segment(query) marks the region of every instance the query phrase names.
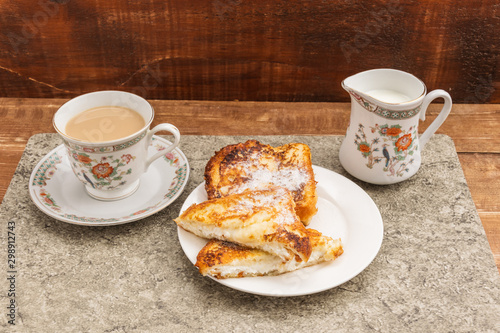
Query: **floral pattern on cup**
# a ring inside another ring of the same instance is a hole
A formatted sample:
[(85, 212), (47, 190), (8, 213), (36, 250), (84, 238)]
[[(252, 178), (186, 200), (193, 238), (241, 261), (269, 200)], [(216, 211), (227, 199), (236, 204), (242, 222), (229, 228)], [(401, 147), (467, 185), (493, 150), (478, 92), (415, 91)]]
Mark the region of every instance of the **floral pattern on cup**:
[(382, 125), (375, 124), (375, 127), (370, 126), (370, 131), (372, 135), (368, 137), (365, 132), (365, 125), (359, 124), (357, 132), (355, 136), (355, 143), (362, 156), (367, 159), (366, 167), (373, 169), (377, 163), (382, 163), (382, 169), (389, 176), (395, 176), (402, 177), (406, 173), (410, 171), (408, 166), (414, 162), (413, 154), (418, 150), (418, 146), (414, 144), (414, 140), (417, 136), (417, 128), (413, 126), (406, 130), (399, 125), (390, 125), (386, 124)]
[(84, 152), (69, 149), (68, 152), (75, 171), (78, 177), (85, 179), (86, 184), (96, 189), (104, 189), (109, 190), (126, 184), (126, 180), (123, 180), (124, 176), (132, 173), (133, 171), (131, 167), (127, 165), (137, 158), (129, 154), (107, 155), (101, 156), (99, 160), (93, 158)]
[(146, 132), (142, 132), (139, 136), (128, 141), (117, 145), (105, 146), (96, 146), (98, 147), (90, 146), (83, 146), (79, 144), (73, 143), (67, 140), (63, 139), (64, 144), (74, 150), (83, 151), (90, 153), (108, 153), (117, 151), (125, 149), (134, 145), (140, 141), (140, 140), (146, 136)]

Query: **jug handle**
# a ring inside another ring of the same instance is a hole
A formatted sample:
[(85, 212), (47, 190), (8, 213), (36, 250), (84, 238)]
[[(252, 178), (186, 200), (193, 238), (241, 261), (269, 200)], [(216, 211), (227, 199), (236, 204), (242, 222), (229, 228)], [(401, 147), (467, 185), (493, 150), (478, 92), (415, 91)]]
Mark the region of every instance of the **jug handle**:
[(438, 98), (444, 98), (444, 104), (442, 109), (439, 114), (436, 118), (424, 132), (419, 138), (420, 144), (420, 150), (422, 150), (430, 138), (444, 122), (449, 114), (451, 110), (452, 104), (452, 100), (450, 95), (445, 91), (441, 89), (437, 89), (430, 92), (424, 97), (421, 107), (420, 116), (420, 120), (425, 121), (425, 114), (428, 107), (432, 101)]

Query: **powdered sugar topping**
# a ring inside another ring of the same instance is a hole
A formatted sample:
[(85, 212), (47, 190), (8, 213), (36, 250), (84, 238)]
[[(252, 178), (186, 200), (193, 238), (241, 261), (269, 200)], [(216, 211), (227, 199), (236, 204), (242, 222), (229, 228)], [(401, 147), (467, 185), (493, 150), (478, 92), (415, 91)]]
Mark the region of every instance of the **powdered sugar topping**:
[(262, 209), (270, 209), (274, 210), (275, 221), (279, 224), (291, 224), (297, 221), (298, 218), (293, 210), (289, 210), (283, 207), (287, 204), (287, 201), (292, 200), (287, 190), (283, 188), (276, 187), (271, 190), (265, 190), (243, 194), (238, 199), (237, 204), (232, 205), (226, 209), (226, 214), (235, 213), (239, 215), (246, 215)]
[(249, 159), (240, 165), (245, 176), (245, 180), (242, 184), (238, 184), (238, 189), (236, 190), (240, 193), (248, 189), (252, 190), (265, 188), (271, 185), (282, 187), (292, 192), (298, 190), (308, 182), (310, 177), (308, 173), (302, 171), (296, 166), (288, 166), (284, 165), (278, 161), (264, 161), (268, 163), (262, 163), (257, 156), (257, 158)]

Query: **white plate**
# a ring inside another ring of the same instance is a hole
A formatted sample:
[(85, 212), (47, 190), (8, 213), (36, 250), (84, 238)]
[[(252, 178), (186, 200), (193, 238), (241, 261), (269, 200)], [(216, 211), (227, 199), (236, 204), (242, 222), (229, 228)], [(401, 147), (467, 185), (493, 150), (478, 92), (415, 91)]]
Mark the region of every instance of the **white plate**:
[[(58, 220), (73, 224), (95, 226), (106, 226), (126, 223), (139, 220), (156, 213), (172, 203), (182, 192), (188, 180), (190, 168), (187, 160), (182, 151), (178, 148), (153, 162), (146, 173), (141, 176), (139, 187), (136, 192), (127, 198), (115, 201), (101, 201), (91, 198), (86, 192), (83, 185), (73, 173), (65, 146), (61, 145), (50, 152), (37, 164), (32, 173), (29, 184), (29, 192), (34, 203), (41, 211)], [(149, 157), (171, 145), (169, 141), (155, 135), (148, 151)]]
[[(368, 194), (357, 185), (348, 179), (332, 171), (313, 165), (317, 185), (318, 201), (318, 212), (308, 227), (315, 229), (332, 238), (341, 238), (343, 244), (344, 252), (337, 260), (305, 268), (277, 276), (219, 279), (214, 280), (229, 287), (242, 291), (255, 294), (269, 296), (296, 296), (317, 293), (337, 286), (353, 278), (365, 269), (377, 255), (383, 240), (383, 223), (379, 210)], [(198, 253), (208, 240), (196, 236), (178, 227), (178, 235), (181, 246), (189, 260), (194, 264)], [(181, 208), (181, 212), (194, 203), (198, 203), (208, 200), (203, 182), (189, 195)]]

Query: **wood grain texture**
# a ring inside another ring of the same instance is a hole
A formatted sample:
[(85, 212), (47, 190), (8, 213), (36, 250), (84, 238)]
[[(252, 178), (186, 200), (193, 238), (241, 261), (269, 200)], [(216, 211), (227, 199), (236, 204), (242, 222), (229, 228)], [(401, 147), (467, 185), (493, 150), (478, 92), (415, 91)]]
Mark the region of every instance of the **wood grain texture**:
[(496, 212), (488, 213), (479, 213), (483, 226), (485, 230), (488, 241), (492, 250), (496, 265), (500, 273), (500, 213)]
[(482, 153), (459, 153), (459, 158), (474, 202), (485, 231), (492, 250), (496, 265), (500, 273), (500, 199), (499, 195), (500, 191), (500, 154)]
[[(275, 135), (279, 134), (302, 135), (343, 135), (349, 121), (350, 103), (294, 103), (272, 102), (230, 102), (150, 100), (156, 111), (155, 124), (162, 122), (170, 122), (176, 125), (183, 135)], [(498, 267), (500, 272), (500, 205), (498, 193), (500, 193), (500, 105), (454, 105), (452, 112), (438, 133), (447, 134), (454, 140), (460, 161), (475, 204), (484, 227)], [(55, 112), (67, 99), (58, 99), (0, 98), (0, 179), (0, 198), (3, 198), (29, 137), (37, 133), (55, 132), (52, 127), (52, 117)], [(421, 133), (436, 116), (442, 106), (434, 103), (429, 110), (427, 119), (420, 128)]]
[(430, 90), (440, 88), (448, 90), (456, 102), (473, 103), (500, 103), (500, 18), (498, 0), (443, 1), (383, 0), (368, 1), (308, 0), (245, 1), (241, 0), (172, 0), (124, 1), (19, 0), (0, 4), (0, 97), (72, 97), (85, 92), (107, 89), (126, 90), (150, 99), (201, 100), (347, 102), (348, 96), (339, 85), (345, 77), (366, 69), (385, 67), (401, 69), (415, 74), (425, 82)]
[[(471, 182), (476, 184), (475, 188), (471, 188), (471, 194), (474, 200), (478, 212), (487, 214), (489, 213), (500, 212), (500, 154), (480, 153), (464, 153), (459, 155), (460, 162), (466, 168), (463, 168), (466, 179)], [(500, 228), (500, 222), (498, 226)]]
[[(275, 134), (316, 135), (344, 135), (349, 122), (350, 103), (332, 103), (240, 102), (183, 101), (149, 100), (157, 113), (153, 125), (163, 122), (173, 123), (180, 129), (182, 134), (233, 135), (271, 135)], [(475, 153), (500, 153), (500, 105), (495, 104), (475, 105), (454, 104), (451, 114), (437, 133), (447, 134), (453, 138), (458, 152)], [(3, 121), (1, 125), (0, 143), (7, 151), (18, 150), (22, 152), (27, 139), (34, 134), (39, 133), (55, 132), (52, 127), (52, 116), (67, 99), (40, 99), (0, 98), (0, 116)], [(423, 132), (439, 113), (442, 105), (435, 103), (428, 108), (426, 120), (420, 124), (419, 131)]]

